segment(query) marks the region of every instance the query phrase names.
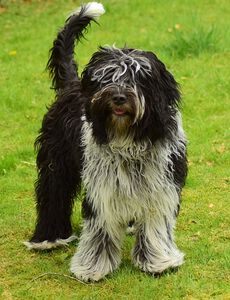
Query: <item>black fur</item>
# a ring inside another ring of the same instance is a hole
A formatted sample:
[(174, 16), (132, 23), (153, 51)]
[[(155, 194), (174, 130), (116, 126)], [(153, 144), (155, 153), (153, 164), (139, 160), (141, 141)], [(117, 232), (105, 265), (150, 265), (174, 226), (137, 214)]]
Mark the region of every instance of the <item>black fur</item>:
[(35, 143), (38, 153), (37, 157), (38, 177), (36, 184), (37, 206), (38, 216), (36, 229), (31, 241), (36, 242), (46, 240), (53, 241), (57, 238), (67, 238), (72, 232), (70, 220), (71, 212), (74, 198), (81, 182), (80, 176), (82, 159), (82, 151), (80, 146), (79, 133), (81, 126), (79, 103), (75, 101), (79, 94), (79, 89), (76, 83), (69, 89), (62, 92), (55, 103), (51, 106), (48, 112), (44, 117), (40, 134)]
[(78, 78), (77, 69), (77, 65), (73, 59), (74, 53), (74, 44), (75, 40), (79, 41), (83, 36), (83, 32), (90, 23), (92, 21), (94, 21), (94, 19), (88, 16), (84, 16), (85, 8), (83, 8), (79, 14), (71, 16), (66, 20), (66, 24), (64, 28), (59, 32), (56, 38), (50, 51), (50, 58), (47, 65), (47, 68), (50, 72), (52, 79), (53, 87), (55, 90), (64, 89), (73, 81), (76, 81)]

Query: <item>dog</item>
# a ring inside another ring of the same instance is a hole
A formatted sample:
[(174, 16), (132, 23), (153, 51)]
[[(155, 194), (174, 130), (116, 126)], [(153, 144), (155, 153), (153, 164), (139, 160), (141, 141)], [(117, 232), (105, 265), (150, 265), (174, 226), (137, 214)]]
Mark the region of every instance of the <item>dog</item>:
[(131, 221), (135, 227), (135, 244), (132, 251), (132, 260), (135, 266), (147, 273), (153, 275), (161, 273), (168, 269), (176, 268), (182, 264), (184, 255), (176, 246), (173, 233), (180, 206), (181, 190), (185, 183), (187, 171), (186, 137), (183, 130), (180, 111), (180, 94), (178, 85), (172, 75), (154, 53), (130, 48), (101, 47), (93, 55), (79, 78), (78, 66), (74, 59), (74, 42), (79, 42), (91, 21), (96, 21), (105, 12), (102, 4), (94, 2), (83, 5), (67, 19), (64, 28), (60, 30), (53, 45), (48, 65), (56, 95), (56, 99), (44, 117), (40, 133), (36, 141), (38, 176), (36, 185), (37, 221), (33, 236), (25, 245), (30, 249), (49, 249), (67, 244), (77, 238), (72, 234), (71, 215), (74, 198), (81, 193), (83, 187), (85, 191), (82, 207), (83, 226), (76, 254), (72, 258), (70, 271), (79, 279), (85, 281), (98, 281), (119, 267), (121, 260), (121, 247), (126, 228)]

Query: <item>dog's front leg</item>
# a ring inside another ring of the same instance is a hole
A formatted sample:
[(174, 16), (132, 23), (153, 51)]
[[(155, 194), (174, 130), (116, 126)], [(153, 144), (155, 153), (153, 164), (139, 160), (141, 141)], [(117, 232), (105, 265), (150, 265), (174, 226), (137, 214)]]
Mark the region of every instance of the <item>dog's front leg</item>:
[(86, 282), (94, 281), (98, 281), (108, 274), (115, 270), (119, 266), (121, 259), (120, 255), (121, 241), (124, 230), (116, 221), (111, 225), (110, 223), (109, 227), (107, 221), (102, 222), (102, 217), (97, 214), (97, 216), (93, 216), (89, 219), (84, 219), (84, 224), (77, 251), (73, 258), (72, 258), (70, 270), (77, 278)]
[(133, 250), (133, 261), (136, 266), (146, 273), (157, 274), (161, 273), (167, 269), (176, 268), (182, 264), (184, 255), (178, 249), (174, 241), (173, 232), (176, 220), (177, 202), (172, 199), (163, 203), (160, 202), (168, 199), (161, 198), (159, 202), (155, 201), (157, 203), (154, 210), (146, 212), (142, 222), (136, 225), (136, 230), (137, 234), (136, 243)]

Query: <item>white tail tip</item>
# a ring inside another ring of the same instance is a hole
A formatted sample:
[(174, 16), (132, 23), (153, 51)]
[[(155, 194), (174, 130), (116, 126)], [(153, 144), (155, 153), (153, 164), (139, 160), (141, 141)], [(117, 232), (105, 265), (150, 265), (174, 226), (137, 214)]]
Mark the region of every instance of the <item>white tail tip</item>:
[(84, 4), (74, 12), (71, 15), (79, 14), (82, 9), (84, 9), (83, 17), (84, 16), (90, 17), (94, 19), (98, 19), (101, 15), (105, 13), (105, 10), (102, 4), (97, 2), (91, 2)]

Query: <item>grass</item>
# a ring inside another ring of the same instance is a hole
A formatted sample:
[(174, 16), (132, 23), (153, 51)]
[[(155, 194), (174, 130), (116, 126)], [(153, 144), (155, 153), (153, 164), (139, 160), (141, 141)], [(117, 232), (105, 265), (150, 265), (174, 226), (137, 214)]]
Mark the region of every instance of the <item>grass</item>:
[[(87, 36), (87, 40), (77, 48), (76, 54), (81, 70), (99, 44), (114, 44), (121, 47), (126, 43), (132, 47), (147, 49), (154, 51), (173, 73), (181, 86), (183, 97), (183, 114), (184, 124), (189, 140), (189, 176), (183, 194), (183, 203), (176, 230), (177, 244), (186, 254), (185, 264), (175, 273), (165, 275), (159, 278), (153, 278), (140, 272), (132, 266), (130, 259), (130, 251), (134, 241), (132, 237), (126, 237), (123, 249), (123, 261), (119, 270), (98, 284), (85, 285), (62, 276), (48, 275), (36, 278), (44, 273), (53, 272), (69, 275), (70, 258), (75, 253), (75, 245), (49, 252), (39, 253), (26, 251), (21, 242), (27, 239), (32, 233), (35, 220), (35, 212), (33, 183), (36, 178), (35, 157), (33, 143), (38, 131), (47, 105), (52, 102), (53, 92), (49, 89), (50, 83), (47, 75), (44, 71), (48, 55), (48, 51), (57, 30), (63, 23), (66, 15), (78, 5), (80, 1), (65, 0), (33, 1), (10, 1), (0, 1), (1, 50), (0, 55), (0, 97), (1, 101), (0, 118), (0, 252), (0, 298), (5, 299), (161, 299), (230, 299), (229, 281), (230, 277), (229, 216), (229, 187), (230, 183), (229, 166), (230, 134), (229, 130), (230, 100), (229, 66), (230, 54), (229, 15), (230, 9), (229, 0), (215, 1), (186, 1), (118, 0), (102, 1), (105, 5), (107, 12), (101, 19), (99, 27), (93, 24)], [(80, 201), (74, 208), (73, 221), (76, 231), (80, 233)]]
[(177, 58), (182, 59), (193, 56), (198, 56), (206, 52), (209, 53), (213, 52), (217, 52), (217, 34), (214, 28), (206, 29), (202, 27), (196, 27), (187, 32), (181, 31), (180, 29), (180, 25), (176, 24), (175, 30), (169, 29), (169, 31), (173, 32), (174, 38), (173, 42), (166, 47), (169, 52), (169, 54)]

